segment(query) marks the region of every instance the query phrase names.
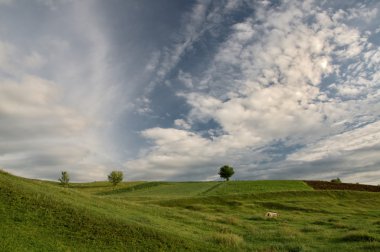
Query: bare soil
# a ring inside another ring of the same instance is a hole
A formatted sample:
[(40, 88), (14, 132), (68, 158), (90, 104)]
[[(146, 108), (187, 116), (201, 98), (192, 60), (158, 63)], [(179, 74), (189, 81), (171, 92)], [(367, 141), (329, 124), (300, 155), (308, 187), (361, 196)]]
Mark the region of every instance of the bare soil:
[(380, 192), (380, 186), (367, 185), (363, 184), (340, 183), (336, 183), (324, 181), (303, 181), (306, 183), (314, 189), (317, 190), (346, 190), (363, 191), (376, 192)]

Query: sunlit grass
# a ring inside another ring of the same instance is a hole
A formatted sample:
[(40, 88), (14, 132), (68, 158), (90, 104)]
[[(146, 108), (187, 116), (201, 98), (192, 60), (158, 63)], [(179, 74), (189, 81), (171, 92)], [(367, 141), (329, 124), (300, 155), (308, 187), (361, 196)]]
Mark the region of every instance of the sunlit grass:
[[(339, 191), (314, 191), (307, 187), (300, 181), (261, 181), (200, 182), (166, 183), (156, 182), (128, 182), (118, 185), (115, 189), (107, 182), (71, 184), (69, 188), (63, 188), (56, 183), (27, 180), (0, 172), (0, 251), (121, 251), (179, 251), (183, 250), (198, 251), (375, 251), (380, 248), (380, 198), (378, 193)], [(279, 217), (275, 219), (264, 218), (267, 211), (279, 212)], [(228, 193), (224, 193), (228, 188), (232, 190)]]

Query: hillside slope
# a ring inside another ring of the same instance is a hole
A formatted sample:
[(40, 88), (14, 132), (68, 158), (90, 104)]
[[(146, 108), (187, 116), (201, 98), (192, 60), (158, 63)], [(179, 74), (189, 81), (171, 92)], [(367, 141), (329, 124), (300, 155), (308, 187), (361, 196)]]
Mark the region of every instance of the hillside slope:
[[(70, 188), (63, 188), (56, 183), (24, 179), (0, 172), (0, 251), (185, 251), (371, 251), (380, 251), (380, 194), (368, 192), (338, 191), (314, 191), (302, 181), (257, 181), (205, 182), (126, 182), (115, 188), (104, 182), (72, 184)], [(275, 211), (279, 213), (278, 219), (268, 219), (263, 216), (268, 211)]]
[[(214, 182), (148, 182), (130, 183), (124, 184), (115, 190), (110, 189), (106, 190), (99, 186), (97, 191), (95, 186), (93, 187), (91, 192), (94, 194), (117, 197), (130, 197), (151, 198), (153, 199), (158, 198), (162, 199), (171, 198), (176, 198), (200, 196), (219, 196), (243, 194), (250, 193), (292, 191), (309, 191), (314, 189), (302, 181), (230, 181), (226, 183), (220, 181), (218, 182), (212, 181)], [(73, 186), (80, 191), (87, 190), (87, 186), (82, 184)], [(97, 185), (101, 185), (99, 181)]]
[(200, 248), (201, 243), (197, 243), (174, 234), (151, 228), (143, 222), (125, 218), (123, 208), (128, 207), (124, 204), (116, 205), (114, 203), (44, 182), (33, 181), (19, 178), (0, 171), (0, 217), (1, 221), (0, 236), (0, 251), (65, 251), (75, 248), (76, 251), (99, 251), (122, 250), (129, 251), (138, 249), (142, 251), (173, 250), (179, 246), (185, 249), (196, 250)]

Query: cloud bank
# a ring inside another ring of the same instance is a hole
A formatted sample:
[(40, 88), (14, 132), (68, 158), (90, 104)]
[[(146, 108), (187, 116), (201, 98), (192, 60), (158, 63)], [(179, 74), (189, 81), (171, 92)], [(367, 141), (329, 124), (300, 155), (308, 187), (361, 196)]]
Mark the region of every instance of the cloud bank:
[[(51, 19), (51, 23), (45, 26), (45, 30), (28, 37), (28, 44), (18, 39), (28, 27), (18, 28), (18, 23), (4, 22), (1, 27), (0, 44), (0, 166), (14, 174), (36, 178), (54, 179), (59, 176), (59, 172), (65, 170), (69, 172), (74, 180), (104, 179), (104, 173), (117, 165), (106, 151), (107, 144), (102, 136), (107, 127), (109, 108), (112, 104), (111, 99), (116, 97), (114, 91), (116, 86), (110, 86), (108, 82), (112, 81), (105, 58), (109, 49), (108, 43), (94, 20), (94, 5), (83, 2), (74, 5), (69, 1), (38, 1), (35, 3)], [(68, 14), (71, 21), (80, 24), (63, 32), (61, 21), (53, 17), (56, 11)], [(31, 17), (29, 26), (41, 26), (46, 20), (33, 17), (32, 6), (25, 14), (25, 20)], [(12, 11), (17, 11), (21, 3), (16, 1), (2, 1), (6, 4), (3, 10), (12, 16)], [(69, 36), (69, 34), (79, 32), (82, 36)]]

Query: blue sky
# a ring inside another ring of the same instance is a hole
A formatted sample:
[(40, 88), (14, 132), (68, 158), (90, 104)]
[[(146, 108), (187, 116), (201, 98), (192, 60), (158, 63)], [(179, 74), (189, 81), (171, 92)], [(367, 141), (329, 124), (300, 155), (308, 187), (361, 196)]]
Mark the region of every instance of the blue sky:
[(63, 0), (0, 0), (0, 167), (17, 175), (56, 180), (62, 170), (68, 171), (74, 181), (104, 180), (111, 170), (123, 170), (127, 180), (216, 180), (218, 168), (227, 163), (236, 168), (235, 179), (329, 179), (340, 177), (343, 181), (380, 184), (380, 12), (379, 1), (273, 1), (223, 0), (215, 1), (133, 0), (85, 1)]

